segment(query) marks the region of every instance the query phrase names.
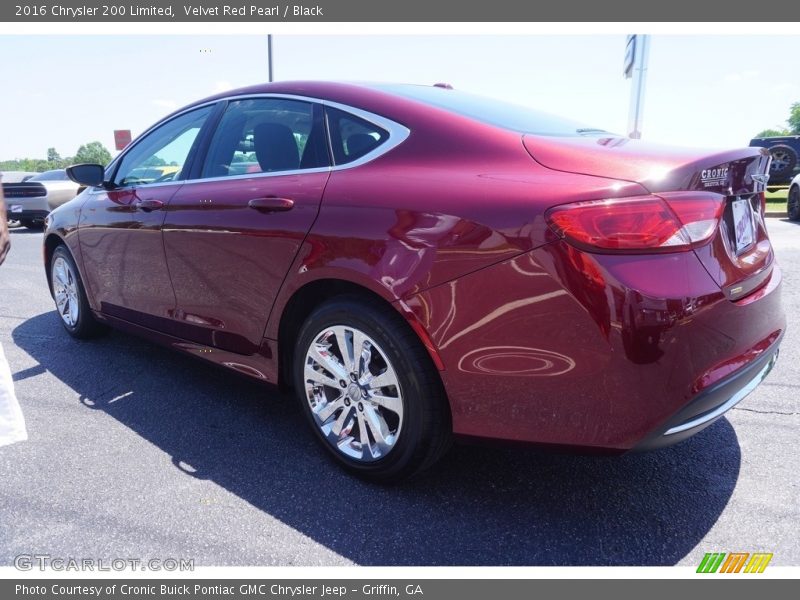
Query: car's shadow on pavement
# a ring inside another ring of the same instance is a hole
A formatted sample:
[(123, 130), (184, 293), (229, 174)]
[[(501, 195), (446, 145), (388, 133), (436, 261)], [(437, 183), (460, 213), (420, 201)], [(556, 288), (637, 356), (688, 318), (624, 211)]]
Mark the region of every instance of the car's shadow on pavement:
[(563, 456), (528, 450), (456, 446), (437, 467), (409, 483), (391, 487), (373, 486), (342, 473), (317, 445), (293, 400), (265, 387), (130, 336), (115, 332), (94, 342), (75, 342), (63, 332), (55, 312), (35, 316), (14, 329), (13, 341), (59, 379), (78, 392), (87, 410), (102, 410), (170, 455), (186, 476), (211, 480), (254, 506), (359, 565), (673, 565), (693, 549), (715, 523), (731, 497), (740, 469), (740, 447), (732, 426), (724, 419), (685, 443), (655, 452), (614, 457)]

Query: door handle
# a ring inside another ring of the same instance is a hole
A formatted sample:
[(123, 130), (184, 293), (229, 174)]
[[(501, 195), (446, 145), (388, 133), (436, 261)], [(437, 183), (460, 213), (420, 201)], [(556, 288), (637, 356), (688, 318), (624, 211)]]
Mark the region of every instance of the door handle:
[(160, 209), (165, 205), (162, 201), (154, 199), (148, 199), (144, 200), (139, 200), (134, 204), (135, 208), (141, 210), (145, 212), (151, 212), (151, 211)]
[(294, 201), (290, 199), (277, 197), (263, 197), (251, 199), (248, 203), (248, 207), (263, 212), (281, 212), (291, 210), (294, 205)]

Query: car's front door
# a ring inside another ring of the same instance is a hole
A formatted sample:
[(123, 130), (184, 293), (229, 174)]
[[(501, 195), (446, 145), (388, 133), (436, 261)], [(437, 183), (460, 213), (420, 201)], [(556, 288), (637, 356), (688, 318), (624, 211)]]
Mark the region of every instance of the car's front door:
[(163, 231), (167, 262), (176, 298), (175, 324), (187, 339), (241, 354), (254, 354), (261, 343), (269, 312), (282, 282), (317, 214), (329, 173), (329, 160), (322, 107), (315, 103), (292, 99), (263, 97), (230, 101), (211, 139), (202, 165), (176, 194), (167, 208)]
[(166, 207), (181, 185), (200, 131), (214, 107), (203, 107), (181, 115), (164, 123), (139, 140), (113, 166), (109, 174), (110, 184), (90, 191), (88, 199), (82, 209), (79, 235), (84, 267), (84, 277), (95, 310), (142, 325), (159, 329), (170, 320), (175, 307), (175, 299), (165, 257), (161, 231)]

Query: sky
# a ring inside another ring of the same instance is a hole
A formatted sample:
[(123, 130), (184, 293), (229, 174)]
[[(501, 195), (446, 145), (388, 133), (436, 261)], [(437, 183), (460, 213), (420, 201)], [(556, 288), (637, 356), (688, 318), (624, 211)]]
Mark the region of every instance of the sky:
[[(55, 147), (62, 156), (74, 155), (80, 145), (97, 139), (113, 152), (113, 129), (131, 129), (135, 136), (172, 110), (213, 93), (267, 80), (267, 36), (245, 35), (194, 36), (0, 35), (3, 83), (0, 95), (0, 160), (45, 157), (48, 147)], [(460, 89), (517, 103), (626, 135), (631, 83), (622, 77), (625, 35), (601, 35), (373, 35), (278, 35), (272, 38), (275, 80), (313, 79), (355, 81), (384, 81), (428, 84), (446, 82)], [(653, 35), (651, 45), (643, 118), (643, 139), (666, 144), (705, 147), (744, 147), (762, 129), (784, 125), (792, 103), (800, 100), (800, 70), (787, 68), (787, 60), (800, 55), (800, 36), (734, 35)]]

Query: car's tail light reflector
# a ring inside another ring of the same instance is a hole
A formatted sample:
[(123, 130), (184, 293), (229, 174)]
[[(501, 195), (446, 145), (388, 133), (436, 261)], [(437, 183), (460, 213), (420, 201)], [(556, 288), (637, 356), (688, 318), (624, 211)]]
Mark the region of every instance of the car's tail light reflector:
[(725, 196), (706, 192), (672, 192), (663, 194), (573, 203), (554, 207), (546, 213), (548, 223), (554, 232), (576, 246), (594, 252), (625, 252), (632, 253), (685, 251), (708, 240), (716, 230), (724, 209)]

